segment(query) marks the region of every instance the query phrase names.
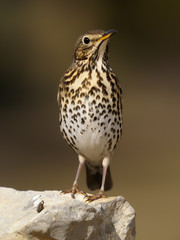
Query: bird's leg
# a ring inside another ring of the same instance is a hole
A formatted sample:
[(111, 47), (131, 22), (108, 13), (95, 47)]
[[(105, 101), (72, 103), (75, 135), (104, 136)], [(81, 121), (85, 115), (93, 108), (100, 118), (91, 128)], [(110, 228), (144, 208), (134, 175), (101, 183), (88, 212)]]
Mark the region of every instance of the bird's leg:
[(85, 197), (88, 199), (85, 201), (89, 202), (93, 202), (92, 201), (102, 198), (106, 198), (107, 197), (104, 191), (104, 187), (105, 183), (107, 170), (109, 165), (109, 161), (110, 161), (109, 157), (107, 157), (103, 159), (102, 163), (103, 167), (103, 171), (102, 182), (101, 187), (98, 193), (90, 196)]
[(86, 194), (84, 192), (79, 190), (78, 185), (78, 180), (80, 173), (80, 172), (85, 161), (85, 158), (80, 155), (79, 156), (79, 164), (75, 179), (72, 187), (71, 197), (74, 198), (74, 196), (76, 193), (80, 193), (84, 195)]
[(67, 193), (71, 193), (71, 197), (74, 198), (75, 198), (75, 194), (78, 193), (80, 193), (84, 195), (86, 194), (84, 192), (79, 190), (78, 185), (78, 180), (80, 173), (80, 172), (85, 161), (85, 158), (80, 155), (79, 156), (79, 164), (76, 175), (72, 188), (72, 189), (60, 192), (65, 194)]

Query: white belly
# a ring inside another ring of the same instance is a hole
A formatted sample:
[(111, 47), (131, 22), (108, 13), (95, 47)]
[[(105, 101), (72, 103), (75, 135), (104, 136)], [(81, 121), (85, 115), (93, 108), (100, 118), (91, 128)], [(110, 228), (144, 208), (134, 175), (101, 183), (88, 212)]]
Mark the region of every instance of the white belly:
[(107, 145), (108, 139), (105, 135), (104, 137), (105, 131), (104, 133), (104, 128), (100, 129), (98, 125), (91, 122), (86, 126), (86, 130), (83, 132), (84, 131), (79, 131), (77, 134), (77, 148), (79, 149), (79, 153), (86, 157), (88, 159), (92, 161), (101, 161), (103, 157), (107, 156)]
[[(112, 152), (117, 141), (117, 137), (120, 133), (120, 128), (119, 124), (117, 120), (115, 121), (116, 116), (112, 114), (108, 114), (108, 110), (105, 107), (101, 108), (97, 108), (97, 105), (92, 105), (86, 100), (86, 105), (82, 108), (78, 109), (77, 113), (72, 113), (68, 111), (68, 116), (65, 120), (62, 120), (61, 131), (68, 126), (71, 131), (66, 131), (69, 140), (74, 142), (76, 149), (70, 144), (74, 149), (77, 153), (83, 156), (90, 161), (96, 165), (99, 161), (100, 163), (104, 157), (110, 156)], [(99, 111), (97, 114), (97, 109)]]

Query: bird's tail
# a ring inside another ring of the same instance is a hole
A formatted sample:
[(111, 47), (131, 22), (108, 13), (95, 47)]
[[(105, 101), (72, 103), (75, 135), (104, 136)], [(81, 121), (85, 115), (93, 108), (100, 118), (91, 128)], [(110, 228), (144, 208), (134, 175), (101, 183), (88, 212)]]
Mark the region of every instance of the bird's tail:
[[(94, 190), (102, 188), (101, 187), (102, 179), (103, 167), (101, 166), (93, 166), (88, 163), (86, 163), (86, 175), (87, 185), (90, 190)], [(110, 167), (108, 165), (107, 174), (106, 172), (106, 177), (104, 189), (106, 191), (110, 190), (112, 188), (113, 184), (110, 171)]]

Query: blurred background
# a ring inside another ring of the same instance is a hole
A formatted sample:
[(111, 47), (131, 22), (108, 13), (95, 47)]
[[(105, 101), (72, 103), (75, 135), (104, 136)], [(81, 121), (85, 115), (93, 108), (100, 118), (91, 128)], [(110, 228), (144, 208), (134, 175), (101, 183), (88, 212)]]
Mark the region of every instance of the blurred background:
[[(115, 153), (111, 164), (114, 186), (108, 195), (123, 195), (136, 210), (137, 218), (137, 240), (164, 239), (180, 240), (179, 222), (180, 206), (180, 93), (180, 48), (180, 9), (177, 1), (156, 0), (148, 1), (121, 0), (117, 1), (49, 1), (0, 1), (0, 25), (1, 29), (0, 46), (1, 50), (0, 79), (0, 185), (23, 190), (69, 189), (72, 185), (78, 164), (77, 156), (65, 142), (59, 132), (58, 117), (58, 108), (56, 100), (58, 85), (61, 77), (71, 63), (75, 42), (80, 35), (91, 29), (117, 29), (118, 33), (112, 38), (110, 43), (109, 62), (119, 78), (123, 90), (124, 102), (124, 131), (122, 139)], [(84, 168), (78, 182), (81, 189), (88, 191), (85, 181), (85, 173)]]

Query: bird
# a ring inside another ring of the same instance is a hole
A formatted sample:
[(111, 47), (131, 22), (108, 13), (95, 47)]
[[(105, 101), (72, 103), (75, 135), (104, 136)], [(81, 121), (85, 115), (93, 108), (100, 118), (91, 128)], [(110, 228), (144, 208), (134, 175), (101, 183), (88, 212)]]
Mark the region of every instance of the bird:
[(122, 112), (122, 90), (120, 86), (119, 81), (108, 62), (108, 58), (109, 40), (117, 31), (113, 29), (108, 31), (100, 30), (91, 30), (80, 36), (76, 42), (72, 63), (60, 81), (58, 91), (57, 98), (59, 109), (59, 120), (60, 130), (65, 140), (73, 149), (78, 154), (79, 163), (74, 182), (71, 189), (62, 193), (71, 193), (71, 197), (74, 198), (76, 193), (83, 193), (78, 186), (78, 179), (83, 165), (85, 164), (86, 168), (86, 175), (87, 185), (90, 190), (99, 190), (98, 192), (88, 196), (86, 193), (87, 201), (90, 202), (107, 196), (105, 192), (111, 189), (113, 184), (109, 165), (114, 151), (121, 137), (123, 125)]

